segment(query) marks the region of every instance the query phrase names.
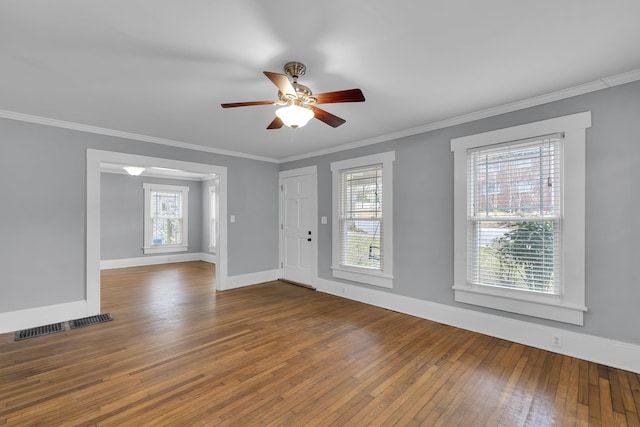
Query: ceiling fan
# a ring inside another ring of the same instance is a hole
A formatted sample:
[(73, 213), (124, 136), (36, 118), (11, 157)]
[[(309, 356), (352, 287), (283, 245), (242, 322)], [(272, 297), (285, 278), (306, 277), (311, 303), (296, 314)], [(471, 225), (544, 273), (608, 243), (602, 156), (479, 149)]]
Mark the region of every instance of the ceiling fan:
[[(284, 67), (285, 74), (264, 71), (265, 76), (271, 80), (278, 89), (278, 100), (253, 101), (249, 102), (225, 103), (221, 104), (222, 108), (226, 108), (261, 105), (277, 105), (283, 107), (276, 110), (276, 118), (268, 125), (266, 129), (278, 129), (285, 125), (294, 129), (306, 125), (311, 118), (315, 118), (335, 128), (345, 123), (345, 120), (317, 107), (316, 104), (322, 104), (365, 101), (364, 95), (360, 89), (353, 89), (317, 94), (313, 94), (310, 88), (297, 82), (298, 78), (306, 74), (306, 66), (299, 62), (288, 62)], [(293, 81), (289, 81), (288, 74)]]

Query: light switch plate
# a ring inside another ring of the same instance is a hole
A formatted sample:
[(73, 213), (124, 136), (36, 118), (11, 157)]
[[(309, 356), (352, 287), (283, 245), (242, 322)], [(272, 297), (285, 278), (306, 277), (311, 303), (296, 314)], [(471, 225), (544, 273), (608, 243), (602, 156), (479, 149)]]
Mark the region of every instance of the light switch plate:
[(327, 224), (327, 218), (326, 216), (322, 216), (321, 219), (321, 224)]

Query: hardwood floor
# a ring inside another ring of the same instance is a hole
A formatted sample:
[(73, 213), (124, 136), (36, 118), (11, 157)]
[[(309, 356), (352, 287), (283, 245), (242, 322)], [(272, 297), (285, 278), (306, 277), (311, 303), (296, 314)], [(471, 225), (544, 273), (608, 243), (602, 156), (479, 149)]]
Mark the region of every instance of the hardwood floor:
[(119, 425), (302, 426), (381, 425), (472, 426), (621, 425), (640, 426), (640, 376), (635, 374), (458, 329), (279, 282), (216, 293), (213, 289), (213, 266), (202, 262), (103, 271), (102, 276), (102, 311), (114, 314), (114, 321), (14, 343), (12, 334), (0, 334), (0, 425)]

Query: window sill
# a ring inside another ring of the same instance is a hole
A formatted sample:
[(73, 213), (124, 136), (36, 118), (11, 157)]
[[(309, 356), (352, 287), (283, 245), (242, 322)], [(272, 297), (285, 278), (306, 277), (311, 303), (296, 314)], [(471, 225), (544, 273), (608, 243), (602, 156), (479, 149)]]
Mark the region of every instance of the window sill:
[(490, 308), (515, 313), (562, 322), (583, 326), (584, 322), (584, 313), (588, 309), (578, 304), (573, 304), (562, 300), (561, 296), (549, 295), (531, 295), (515, 290), (493, 288), (482, 286), (463, 284), (465, 285), (454, 285), (455, 301)]
[(393, 277), (391, 276), (381, 274), (366, 270), (356, 270), (346, 269), (342, 267), (331, 267), (333, 272), (333, 277), (346, 280), (387, 288), (393, 288)]
[(170, 246), (161, 246), (143, 247), (143, 253), (146, 254), (171, 253), (172, 252), (185, 252), (189, 249), (187, 245), (174, 245)]

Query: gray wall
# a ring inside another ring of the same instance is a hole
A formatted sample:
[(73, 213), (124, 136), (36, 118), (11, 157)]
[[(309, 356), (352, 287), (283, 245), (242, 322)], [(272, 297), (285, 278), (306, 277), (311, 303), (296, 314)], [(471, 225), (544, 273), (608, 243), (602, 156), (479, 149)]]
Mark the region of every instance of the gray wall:
[[(390, 150), (396, 150), (394, 186), (395, 276), (394, 293), (609, 338), (640, 344), (640, 279), (635, 263), (640, 259), (640, 230), (635, 221), (640, 204), (637, 186), (640, 176), (640, 81), (536, 107), (376, 145), (280, 165), (281, 170), (318, 164), (319, 216), (331, 217), (331, 189), (330, 162)], [(585, 316), (585, 327), (579, 327), (456, 303), (453, 298), (453, 161), (449, 139), (579, 112), (592, 110), (593, 127), (587, 130), (586, 285), (588, 311)], [(200, 152), (4, 119), (0, 119), (0, 181), (5, 195), (0, 209), (0, 313), (85, 299), (86, 148), (91, 148), (224, 166), (228, 167), (228, 213), (236, 216), (237, 223), (228, 225), (229, 276), (278, 268), (278, 165), (245, 159)], [(331, 226), (319, 224), (319, 276), (331, 280)]]
[(278, 196), (278, 164), (201, 152), (5, 119), (0, 119), (0, 180), (4, 193), (0, 214), (0, 313), (83, 300), (85, 296), (86, 172), (86, 149), (90, 148), (223, 166), (228, 167), (228, 213), (236, 215), (238, 221), (228, 226), (228, 275), (232, 276), (278, 268)]
[[(637, 213), (640, 208), (640, 193), (636, 187), (640, 178), (640, 81), (527, 109), (430, 132), (361, 148), (283, 164), (281, 171), (316, 164), (318, 168), (318, 217), (326, 216), (331, 220), (331, 162), (390, 150), (397, 151), (394, 166), (394, 289), (385, 291), (416, 298), (618, 340), (640, 344), (640, 275), (635, 265), (640, 259), (640, 229), (637, 225)], [(450, 139), (580, 112), (591, 110), (593, 127), (587, 130), (586, 202), (586, 302), (589, 310), (585, 315), (585, 326), (581, 327), (462, 304), (454, 301), (453, 286), (453, 156), (450, 150)], [(331, 280), (331, 221), (326, 225), (319, 224), (319, 276)]]
[(155, 255), (144, 255), (142, 250), (144, 237), (144, 194), (143, 183), (156, 183), (189, 187), (188, 204), (188, 251), (193, 253), (208, 251), (208, 247), (203, 247), (203, 242), (207, 240), (203, 234), (203, 201), (202, 182), (159, 178), (140, 176), (136, 177), (122, 174), (106, 173), (101, 173), (101, 260), (134, 258)]

